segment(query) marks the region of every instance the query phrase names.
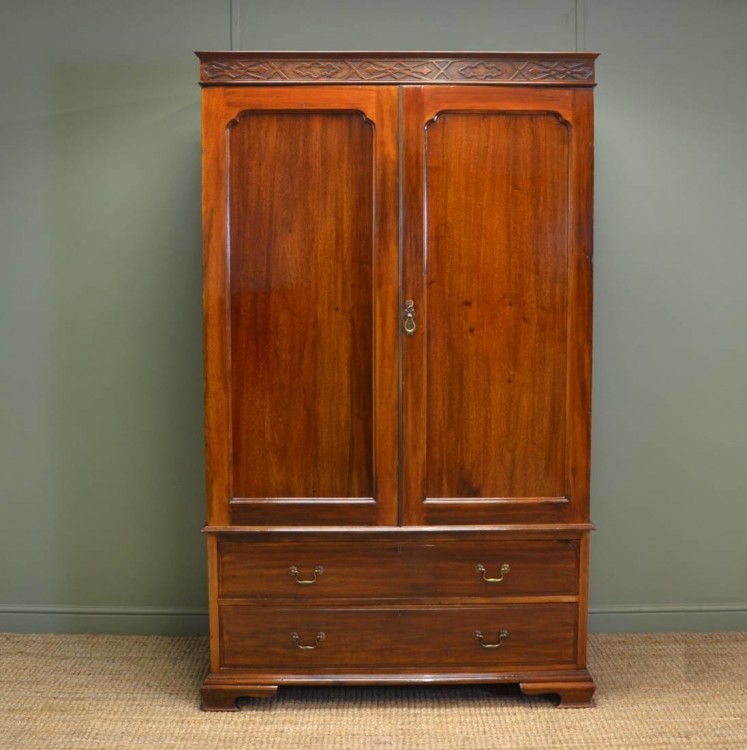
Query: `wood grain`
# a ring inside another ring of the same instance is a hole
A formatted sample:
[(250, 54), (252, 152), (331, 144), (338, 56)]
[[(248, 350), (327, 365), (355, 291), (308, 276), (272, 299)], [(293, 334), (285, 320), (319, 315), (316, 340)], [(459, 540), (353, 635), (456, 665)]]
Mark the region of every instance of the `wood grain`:
[(260, 524), (270, 520), (310, 525), (336, 520), (356, 525), (397, 521), (397, 195), (397, 93), (393, 89), (348, 86), (342, 94), (324, 86), (311, 90), (287, 88), (268, 97), (253, 90), (206, 91), (203, 135), (205, 146), (204, 210), (206, 399), (210, 522)]
[[(578, 542), (572, 540), (554, 541), (445, 541), (428, 544), (420, 541), (368, 542), (346, 540), (275, 542), (221, 540), (218, 549), (220, 572), (220, 596), (224, 598), (238, 597), (270, 599), (292, 599), (300, 603), (314, 603), (324, 599), (472, 597), (495, 598), (511, 596), (575, 596), (578, 591)], [(499, 576), (501, 566), (507, 564), (511, 568), (500, 583), (487, 583), (476, 569), (477, 564), (485, 565), (487, 578)], [(288, 573), (291, 566), (298, 567), (300, 580), (312, 580), (314, 568), (320, 567), (324, 570), (311, 585), (301, 585)]]
[(228, 86), (265, 84), (282, 85), (301, 83), (312, 85), (331, 83), (346, 85), (364, 83), (384, 84), (403, 83), (447, 84), (457, 82), (463, 85), (487, 84), (510, 86), (594, 86), (594, 62), (597, 52), (401, 52), (286, 52), (204, 51), (196, 53), (201, 61), (201, 86), (219, 85)]
[[(591, 324), (592, 91), (594, 54), (444, 53), (201, 53), (203, 93), (203, 198), (206, 428), (212, 670), (202, 687), (205, 710), (231, 710), (240, 695), (270, 696), (280, 684), (394, 684), (425, 682), (519, 682), (525, 693), (557, 692), (564, 706), (590, 705), (594, 684), (585, 667), (588, 593)], [(414, 300), (416, 331), (403, 334), (404, 300)]]
[(426, 345), (427, 389), (427, 429), (426, 493), (429, 498), (558, 497), (564, 494), (566, 341), (568, 135), (565, 126), (550, 114), (448, 112), (427, 126), (426, 163), (427, 260), (426, 279), (429, 314)]
[(246, 112), (231, 125), (229, 139), (231, 354), (231, 379), (234, 495), (238, 497), (373, 497), (373, 291), (372, 287), (374, 190), (373, 126), (357, 112), (333, 112)]
[(302, 673), (288, 674), (269, 671), (246, 675), (242, 669), (225, 669), (206, 678), (203, 690), (203, 710), (237, 710), (236, 699), (243, 696), (268, 697), (274, 696), (279, 685), (327, 686), (396, 685), (419, 685), (490, 684), (518, 683), (523, 692), (530, 695), (557, 693), (561, 700), (559, 708), (593, 706), (592, 697), (595, 687), (593, 680), (587, 669), (574, 670), (565, 668), (557, 670), (531, 668), (522, 671), (513, 669), (456, 671), (439, 670), (434, 673), (403, 668), (398, 669), (381, 669), (371, 668), (361, 672), (330, 672), (319, 670)]
[[(575, 631), (576, 607), (571, 604), (544, 604), (483, 607), (377, 607), (314, 608), (226, 605), (221, 606), (222, 667), (249, 667), (258, 671), (269, 668), (278, 672), (320, 670), (350, 671), (357, 667), (395, 668), (405, 666), (433, 669), (471, 668), (475, 670), (520, 669), (529, 665), (543, 664), (550, 668), (564, 665), (570, 667), (575, 663)], [(497, 642), (499, 631), (504, 629), (509, 632), (500, 648), (485, 648), (474, 638), (475, 631), (482, 631), (486, 643)], [(314, 645), (317, 634), (324, 633), (324, 638), (315, 649), (302, 650), (291, 638), (291, 633), (298, 633), (301, 645)]]
[(203, 305), (204, 392), (205, 404), (205, 456), (208, 523), (225, 524), (230, 522), (229, 503), (232, 490), (228, 359), (229, 355), (227, 309), (227, 259), (226, 164), (224, 138), (226, 119), (224, 89), (203, 89), (202, 96), (202, 249)]
[(588, 475), (578, 469), (588, 448), (588, 421), (575, 402), (588, 387), (583, 371), (589, 334), (590, 259), (586, 240), (578, 237), (591, 226), (587, 193), (590, 165), (577, 155), (587, 156), (588, 111), (578, 108), (580, 91), (479, 90), (461, 87), (405, 88), (405, 219), (406, 223), (404, 295), (415, 300), (421, 334), (405, 342), (405, 506), (408, 523), (473, 523), (580, 520), (586, 507)]

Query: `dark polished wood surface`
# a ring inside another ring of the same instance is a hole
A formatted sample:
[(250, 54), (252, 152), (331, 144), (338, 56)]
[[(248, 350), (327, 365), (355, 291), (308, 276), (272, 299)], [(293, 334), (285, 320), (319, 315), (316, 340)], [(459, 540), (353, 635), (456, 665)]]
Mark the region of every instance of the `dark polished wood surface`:
[[(585, 667), (588, 589), (591, 322), (592, 90), (595, 53), (200, 53), (203, 90), (203, 197), (206, 435), (212, 672), (203, 685), (203, 708), (230, 711), (241, 695), (270, 696), (280, 684), (400, 684), (404, 682), (518, 682), (525, 693), (558, 692), (563, 706), (590, 705), (594, 684)], [(405, 331), (405, 300), (413, 301), (414, 330)]]
[[(286, 89), (269, 97), (252, 90), (205, 91), (205, 138), (217, 164), (204, 176), (206, 385), (210, 522), (252, 524), (397, 523), (397, 193), (397, 92), (391, 88), (347, 87), (342, 94), (326, 86), (312, 89)], [(214, 141), (225, 142), (224, 150), (213, 147)]]
[(208, 674), (202, 688), (202, 709), (206, 711), (239, 711), (237, 699), (244, 697), (273, 697), (280, 685), (326, 686), (360, 686), (456, 684), (486, 684), (517, 683), (524, 694), (535, 695), (552, 693), (559, 695), (559, 708), (586, 708), (592, 706), (595, 685), (588, 670), (564, 668), (556, 670), (534, 669), (521, 671), (509, 669), (489, 671), (440, 671), (432, 673), (419, 669), (389, 669), (378, 673), (369, 668), (364, 671), (353, 671), (328, 673), (323, 670), (310, 670), (288, 674), (273, 672), (248, 672), (241, 669)]
[(591, 156), (589, 125), (591, 92), (449, 87), (404, 87), (404, 220), (405, 224), (404, 295), (415, 299), (421, 335), (404, 340), (404, 425), (408, 462), (403, 468), (405, 523), (458, 523), (557, 522), (588, 519), (588, 404), (579, 403), (588, 389), (591, 276), (590, 238), (591, 214), (586, 174)]
[(265, 52), (203, 51), (196, 53), (201, 61), (201, 85), (292, 84), (296, 83), (377, 84), (436, 84), (457, 82), (463, 85), (482, 84), (536, 86), (594, 86), (594, 64), (597, 54), (592, 52), (372, 52)]
[[(571, 604), (523, 604), (486, 607), (408, 607), (390, 608), (385, 605), (367, 607), (313, 608), (231, 605), (221, 606), (222, 667), (247, 667), (258, 670), (303, 671), (314, 669), (348, 671), (352, 668), (372, 668), (378, 671), (406, 666), (426, 668), (432, 670), (461, 668), (465, 671), (483, 671), (503, 668), (526, 669), (538, 663), (554, 668), (575, 666), (576, 607)], [(481, 633), (482, 643), (474, 636)], [(290, 636), (298, 634), (298, 642)], [(501, 630), (508, 634), (500, 637)]]
[(231, 127), (228, 141), (230, 217), (231, 380), (234, 496), (247, 498), (276, 497), (373, 497), (373, 291), (372, 286), (374, 203), (373, 125), (356, 112), (264, 112), (244, 112)]
[[(574, 540), (532, 541), (454, 541), (427, 544), (421, 541), (386, 542), (346, 540), (276, 542), (278, 541), (219, 541), (220, 597), (287, 599), (312, 603), (329, 598), (389, 598), (480, 597), (488, 599), (511, 596), (576, 596), (578, 592), (578, 542)], [(291, 567), (299, 570), (296, 576), (290, 574)], [(484, 573), (477, 571), (478, 564), (486, 568)], [(502, 566), (508, 566), (508, 572), (501, 573)], [(490, 578), (503, 580), (489, 582)]]
[[(567, 346), (568, 166), (569, 144), (567, 128), (553, 114), (501, 112), (501, 101), (460, 102), (457, 95), (453, 102), (458, 111), (441, 114), (426, 127), (426, 199), (425, 279), (428, 326), (424, 332), (427, 376), (426, 407), (426, 497), (431, 498), (489, 498), (560, 497), (564, 495), (566, 356)], [(485, 112), (491, 104), (497, 111)]]

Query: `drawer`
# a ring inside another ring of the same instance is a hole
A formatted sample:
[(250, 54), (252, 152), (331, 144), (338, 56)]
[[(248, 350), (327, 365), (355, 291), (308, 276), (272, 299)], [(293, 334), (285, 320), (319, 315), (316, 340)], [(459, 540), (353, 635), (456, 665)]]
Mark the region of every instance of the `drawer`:
[(448, 541), (428, 543), (417, 541), (264, 542), (224, 540), (219, 542), (219, 592), (223, 598), (263, 598), (304, 597), (312, 601), (328, 598), (349, 598), (476, 597), (576, 595), (578, 590), (578, 542), (574, 540), (524, 541)]
[(341, 672), (362, 669), (380, 672), (404, 667), (446, 671), (518, 668), (545, 669), (575, 665), (577, 609), (575, 604), (543, 604), (463, 607), (302, 608), (240, 605), (223, 605), (220, 609), (221, 665), (226, 668), (250, 668), (254, 671), (309, 673), (318, 670)]

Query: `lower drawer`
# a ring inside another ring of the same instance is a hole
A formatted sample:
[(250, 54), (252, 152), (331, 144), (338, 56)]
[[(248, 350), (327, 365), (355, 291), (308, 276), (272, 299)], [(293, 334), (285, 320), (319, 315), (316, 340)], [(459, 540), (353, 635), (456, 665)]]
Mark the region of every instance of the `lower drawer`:
[(577, 607), (573, 604), (443, 607), (356, 607), (336, 608), (223, 605), (220, 609), (221, 667), (269, 672), (304, 673), (346, 671), (359, 668), (380, 671), (397, 668), (457, 669), (462, 668), (501, 670), (512, 668), (540, 669), (572, 666), (576, 660)]

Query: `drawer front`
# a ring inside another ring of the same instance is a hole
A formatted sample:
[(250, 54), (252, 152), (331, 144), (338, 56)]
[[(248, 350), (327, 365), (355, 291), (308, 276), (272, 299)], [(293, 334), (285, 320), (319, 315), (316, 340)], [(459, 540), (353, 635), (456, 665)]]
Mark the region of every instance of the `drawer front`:
[(428, 543), (411, 541), (395, 542), (261, 542), (222, 540), (219, 544), (219, 588), (221, 597), (270, 598), (304, 597), (311, 601), (338, 597), (347, 598), (475, 597), (576, 595), (578, 591), (578, 541), (571, 540), (486, 542), (469, 540)]
[(359, 669), (382, 671), (406, 667), (447, 670), (486, 670), (562, 668), (575, 664), (577, 609), (575, 604), (504, 605), (503, 606), (368, 608), (269, 607), (242, 605), (222, 605), (221, 610), (221, 665), (225, 668), (250, 668), (255, 672), (312, 673), (317, 670), (344, 672)]

